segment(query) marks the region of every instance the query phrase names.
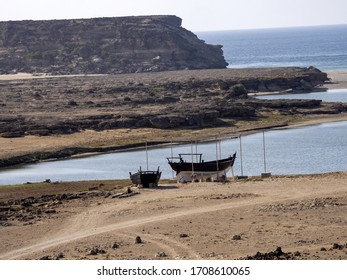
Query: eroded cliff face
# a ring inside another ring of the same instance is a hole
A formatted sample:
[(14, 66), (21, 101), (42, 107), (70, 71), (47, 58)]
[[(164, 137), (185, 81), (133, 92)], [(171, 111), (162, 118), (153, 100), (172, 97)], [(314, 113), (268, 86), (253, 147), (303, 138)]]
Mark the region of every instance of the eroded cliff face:
[(13, 73), (17, 72), (63, 74), (152, 72), (171, 70), (192, 69), (218, 69), (227, 67), (220, 45), (208, 45), (191, 32), (181, 27), (182, 20), (175, 16), (143, 16), (139, 17), (98, 18), (90, 19), (56, 20), (42, 21), (18, 21), (0, 22), (0, 74)]

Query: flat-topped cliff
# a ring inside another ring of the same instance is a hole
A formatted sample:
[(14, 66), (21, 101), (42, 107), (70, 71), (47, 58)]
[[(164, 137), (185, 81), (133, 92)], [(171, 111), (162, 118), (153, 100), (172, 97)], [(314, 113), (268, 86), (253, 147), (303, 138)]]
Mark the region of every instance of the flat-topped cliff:
[(223, 56), (222, 45), (208, 45), (194, 34), (181, 26), (182, 20), (175, 16), (140, 16), (138, 17), (124, 17), (60, 20), (30, 21), (32, 20), (0, 22), (0, 74), (4, 74), (20, 72), (37, 73), (65, 74), (104, 73), (119, 73), (152, 72), (187, 69), (216, 69), (225, 68), (227, 64)]

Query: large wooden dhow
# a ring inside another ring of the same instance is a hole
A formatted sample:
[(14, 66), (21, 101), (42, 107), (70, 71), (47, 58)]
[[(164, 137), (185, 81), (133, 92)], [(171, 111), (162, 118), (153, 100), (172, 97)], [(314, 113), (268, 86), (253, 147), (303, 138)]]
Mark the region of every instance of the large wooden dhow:
[[(227, 172), (233, 167), (236, 157), (236, 153), (226, 158), (221, 159), (212, 161), (206, 161), (202, 160), (202, 154), (197, 154), (192, 153), (190, 154), (179, 154), (178, 157), (171, 157), (167, 158), (168, 162), (171, 167), (176, 173), (176, 177), (178, 181), (183, 182), (189, 182), (199, 180), (203, 181), (206, 180), (225, 180)], [(191, 161), (183, 160), (188, 157)]]

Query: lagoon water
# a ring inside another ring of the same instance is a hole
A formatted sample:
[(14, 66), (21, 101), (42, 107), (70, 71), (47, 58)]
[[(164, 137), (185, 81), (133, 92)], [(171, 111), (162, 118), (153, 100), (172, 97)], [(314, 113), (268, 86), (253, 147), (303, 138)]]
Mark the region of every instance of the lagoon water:
[(280, 99), (312, 99), (321, 100), (324, 102), (340, 102), (347, 103), (347, 89), (339, 89), (337, 90), (329, 90), (325, 92), (316, 92), (306, 93), (286, 94), (264, 95), (258, 96), (255, 98), (262, 99), (269, 99), (273, 100)]
[[(265, 147), (266, 171), (275, 174), (302, 174), (321, 173), (339, 171), (347, 171), (347, 122), (337, 122), (293, 129), (274, 130), (265, 132)], [(144, 150), (138, 151), (110, 153), (95, 156), (58, 161), (44, 162), (27, 165), (17, 169), (9, 169), (0, 171), (0, 185), (24, 183), (29, 182), (39, 182), (48, 179), (55, 181), (66, 181), (129, 178), (129, 171), (135, 172), (141, 167), (146, 170), (146, 154)], [(161, 178), (172, 178), (173, 174), (165, 158), (171, 156), (171, 151), (175, 156), (179, 153), (190, 153), (193, 146), (193, 152), (203, 153), (203, 160), (216, 160), (216, 153), (221, 153), (220, 157), (225, 157), (237, 151), (237, 157), (234, 168), (235, 175), (259, 175), (264, 172), (263, 133), (255, 134), (241, 137), (242, 155), (242, 167), (243, 173), (241, 173), (240, 138), (223, 140), (219, 146), (218, 142), (208, 143), (198, 143), (198, 145), (184, 145), (162, 148), (153, 148), (148, 150), (149, 160), (149, 169), (156, 170), (159, 165), (163, 173)], [(231, 172), (227, 175), (232, 176)]]

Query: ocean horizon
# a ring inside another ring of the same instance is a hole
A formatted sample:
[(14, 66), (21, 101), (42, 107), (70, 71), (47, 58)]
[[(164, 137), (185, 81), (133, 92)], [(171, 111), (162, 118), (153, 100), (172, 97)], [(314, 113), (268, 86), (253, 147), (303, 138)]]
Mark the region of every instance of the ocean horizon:
[(209, 44), (218, 44), (223, 45), (223, 49), (225, 60), (229, 63), (228, 68), (255, 68), (278, 67), (293, 66), (306, 67), (313, 66), (323, 70), (347, 70), (347, 25), (341, 25), (316, 26), (304, 27), (295, 27), (239, 30), (196, 32), (197, 36), (202, 40)]

